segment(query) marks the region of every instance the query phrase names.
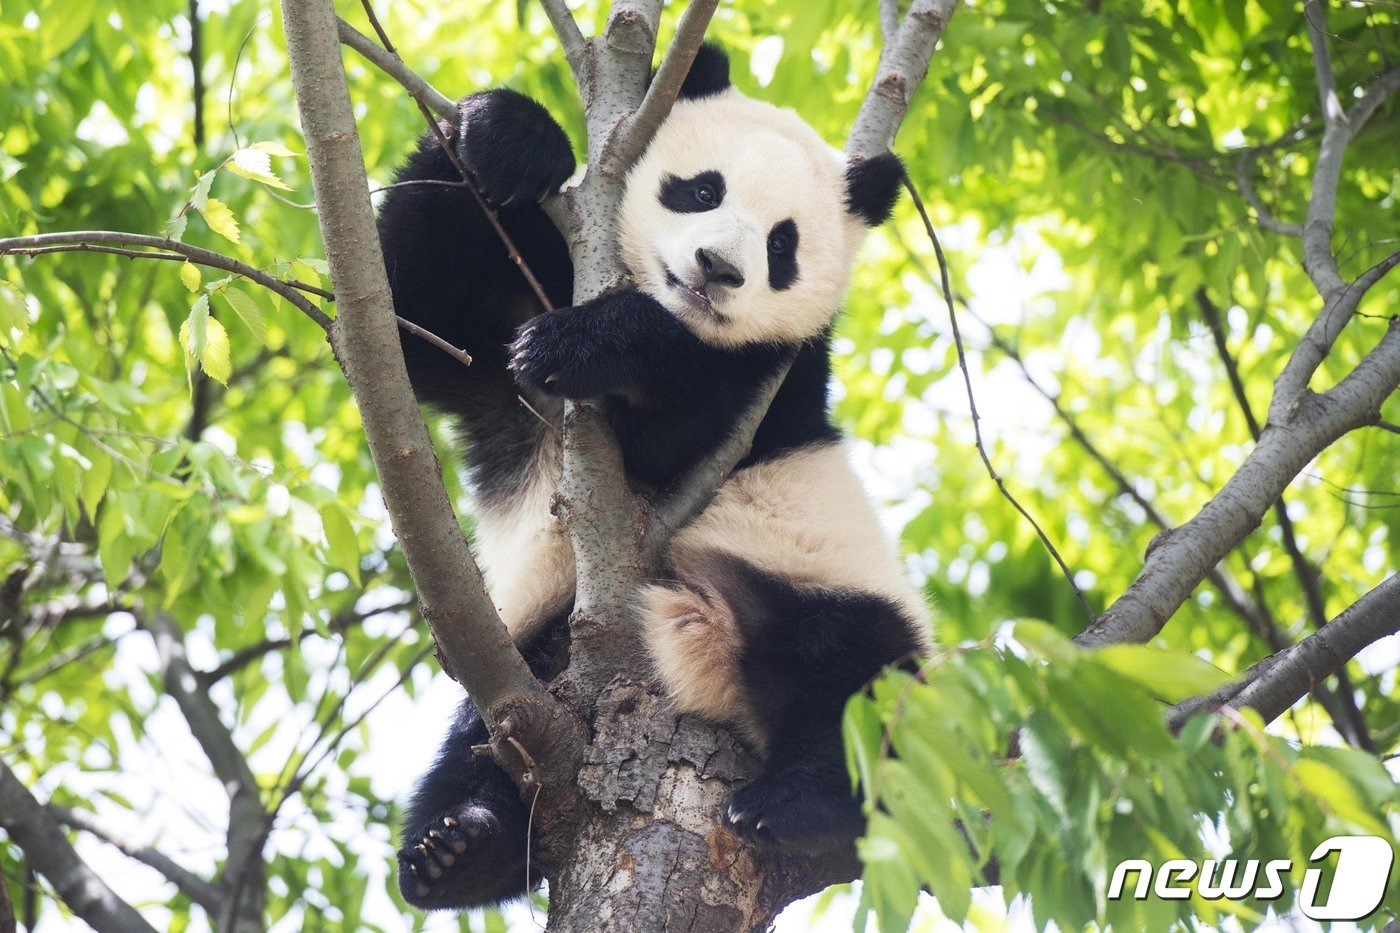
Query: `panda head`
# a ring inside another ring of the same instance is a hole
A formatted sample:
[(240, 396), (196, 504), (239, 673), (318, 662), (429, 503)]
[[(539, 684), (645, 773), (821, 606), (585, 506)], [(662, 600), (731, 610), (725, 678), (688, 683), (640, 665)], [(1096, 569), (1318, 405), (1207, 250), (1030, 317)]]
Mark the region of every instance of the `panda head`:
[(856, 253), (866, 231), (887, 218), (897, 198), (903, 167), (892, 153), (853, 163), (825, 144), (813, 129), (792, 112), (745, 96), (729, 84), (727, 57), (718, 48), (703, 45), (671, 113), (629, 175), (619, 217), (619, 238), (624, 260), (642, 290), (656, 299), (703, 341), (724, 346), (769, 342), (798, 342), (822, 333), (839, 309)]

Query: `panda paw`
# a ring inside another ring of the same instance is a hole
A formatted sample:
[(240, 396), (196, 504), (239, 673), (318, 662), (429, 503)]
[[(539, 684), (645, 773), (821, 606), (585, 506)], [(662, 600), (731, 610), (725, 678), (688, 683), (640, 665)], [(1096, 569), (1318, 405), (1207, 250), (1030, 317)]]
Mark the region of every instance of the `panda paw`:
[(520, 385), (548, 394), (574, 399), (585, 398), (598, 394), (587, 380), (589, 335), (585, 317), (575, 309), (562, 309), (539, 315), (522, 325), (509, 349), (510, 355), (508, 366)]
[(567, 135), (543, 107), (532, 99), (509, 89), (498, 88), (469, 96), (459, 103), (460, 127), (458, 151), (472, 175), (482, 196), (494, 207), (504, 207), (516, 203), (534, 203), (557, 191), (574, 172), (575, 160)]
[(762, 776), (737, 790), (732, 796), (723, 816), (726, 826), (742, 839), (766, 848), (785, 849), (810, 854), (830, 851), (842, 845), (850, 845), (865, 827), (859, 801), (852, 796), (847, 785), (820, 786), (804, 781), (774, 775), (769, 777)]
[(400, 893), (411, 906), (426, 910), (454, 908), (479, 900), (472, 892), (482, 879), (474, 878), (485, 864), (490, 864), (492, 874), (501, 867), (494, 861), (501, 833), (500, 823), (490, 810), (480, 806), (464, 805), (448, 811), (433, 821), (421, 835), (409, 840), (397, 853)]

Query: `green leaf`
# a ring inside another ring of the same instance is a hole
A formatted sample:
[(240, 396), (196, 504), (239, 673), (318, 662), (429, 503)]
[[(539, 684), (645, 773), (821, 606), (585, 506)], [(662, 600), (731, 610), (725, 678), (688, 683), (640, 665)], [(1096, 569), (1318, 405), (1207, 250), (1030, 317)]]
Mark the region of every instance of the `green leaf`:
[(268, 186), (284, 190), (292, 190), (279, 179), (272, 170), (270, 157), (266, 149), (254, 147), (245, 147), (234, 152), (226, 164), (226, 168), (233, 173)]
[(231, 349), (228, 334), (222, 323), (210, 316), (207, 323), (207, 338), (204, 352), (201, 358), (201, 366), (209, 376), (222, 384), (226, 385), (231, 375)]
[(199, 268), (188, 261), (182, 264), (180, 271), (180, 279), (189, 291), (194, 292), (199, 291), (202, 279)]
[(0, 345), (11, 345), (11, 331), (18, 331), (22, 338), (30, 328), (30, 318), (24, 296), (10, 285), (0, 282)]
[(1093, 652), (1090, 656), (1093, 661), (1120, 675), (1140, 684), (1155, 696), (1168, 702), (1176, 703), (1191, 697), (1209, 693), (1229, 680), (1229, 675), (1205, 661), (1193, 655), (1142, 645), (1112, 645)]
[(220, 294), (261, 345), (267, 345), (267, 334), (263, 314), (253, 298), (237, 287), (231, 286), (222, 289)]
[(209, 227), (215, 232), (235, 243), (241, 242), (239, 229), (237, 221), (231, 209), (224, 203), (210, 196), (205, 203), (201, 211)]
[(199, 366), (204, 354), (207, 341), (209, 314), (209, 300), (207, 294), (200, 294), (192, 305), (190, 313), (181, 327), (179, 333), (179, 342), (185, 354), (188, 368), (192, 371)]
[(327, 541), (331, 562), (349, 575), (358, 587), (360, 581), (360, 553), (358, 541), (352, 525), (347, 518), (342, 508), (337, 503), (327, 503), (319, 509), (324, 533)]
[(282, 157), (294, 157), (299, 154), (277, 141), (263, 141), (252, 144), (251, 149), (271, 155)]

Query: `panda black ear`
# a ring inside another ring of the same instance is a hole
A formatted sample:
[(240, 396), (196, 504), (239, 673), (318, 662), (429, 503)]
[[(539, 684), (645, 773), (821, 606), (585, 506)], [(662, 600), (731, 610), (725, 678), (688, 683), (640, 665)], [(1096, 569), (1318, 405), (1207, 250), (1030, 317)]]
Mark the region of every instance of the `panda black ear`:
[(846, 170), (846, 210), (870, 227), (876, 227), (888, 219), (899, 196), (904, 170), (902, 162), (892, 153), (888, 151), (872, 158), (848, 163)]
[(679, 92), (679, 99), (697, 99), (720, 93), (728, 89), (731, 85), (729, 74), (729, 60), (727, 55), (718, 45), (707, 42), (701, 45)]

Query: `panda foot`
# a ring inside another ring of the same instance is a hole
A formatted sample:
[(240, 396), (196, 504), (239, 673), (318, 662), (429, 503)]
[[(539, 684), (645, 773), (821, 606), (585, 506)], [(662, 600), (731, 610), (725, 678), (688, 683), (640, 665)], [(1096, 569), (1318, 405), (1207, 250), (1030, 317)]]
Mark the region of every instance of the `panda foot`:
[(850, 845), (865, 827), (859, 803), (844, 784), (818, 784), (790, 775), (760, 776), (733, 794), (724, 814), (724, 823), (740, 838), (767, 848), (787, 849), (809, 854), (829, 851), (843, 845)]
[[(418, 836), (407, 841), (398, 853), (400, 892), (409, 904), (423, 910), (454, 908), (500, 899), (482, 885), (494, 890), (503, 870), (509, 871), (512, 859), (501, 851), (501, 826), (495, 815), (484, 807), (466, 804), (447, 811), (436, 819)], [(525, 888), (524, 868), (520, 865), (518, 885)]]

